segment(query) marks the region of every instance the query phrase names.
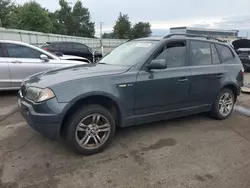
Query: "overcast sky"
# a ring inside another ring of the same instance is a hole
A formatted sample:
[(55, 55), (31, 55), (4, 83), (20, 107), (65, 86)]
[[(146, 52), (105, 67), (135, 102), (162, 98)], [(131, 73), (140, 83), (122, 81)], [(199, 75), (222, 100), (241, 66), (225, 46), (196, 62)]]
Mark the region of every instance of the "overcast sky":
[[(180, 26), (191, 26), (211, 28), (237, 29), (241, 30), (241, 34), (246, 36), (248, 30), (250, 36), (250, 0), (82, 0), (84, 6), (88, 7), (91, 14), (92, 21), (96, 22), (96, 32), (99, 33), (99, 22), (104, 22), (103, 27), (104, 31), (111, 31), (120, 11), (124, 14), (128, 14), (130, 19), (134, 23), (140, 21), (146, 21), (150, 22), (153, 30), (166, 30), (171, 27)], [(36, 0), (38, 3), (52, 11), (53, 11), (59, 8), (58, 0)], [(16, 0), (17, 3), (23, 3), (29, 0)], [(67, 0), (74, 4), (75, 0)]]

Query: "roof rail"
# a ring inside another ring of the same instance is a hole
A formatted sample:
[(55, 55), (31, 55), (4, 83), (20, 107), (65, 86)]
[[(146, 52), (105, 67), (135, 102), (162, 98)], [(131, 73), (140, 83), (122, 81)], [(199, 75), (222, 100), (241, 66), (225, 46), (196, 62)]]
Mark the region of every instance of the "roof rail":
[(215, 37), (203, 35), (190, 34), (182, 33), (177, 33), (173, 34), (169, 34), (163, 37), (163, 39), (170, 38), (173, 36), (179, 36), (194, 37), (198, 37), (205, 38), (209, 40), (210, 39), (216, 40), (220, 42), (224, 42), (223, 41)]

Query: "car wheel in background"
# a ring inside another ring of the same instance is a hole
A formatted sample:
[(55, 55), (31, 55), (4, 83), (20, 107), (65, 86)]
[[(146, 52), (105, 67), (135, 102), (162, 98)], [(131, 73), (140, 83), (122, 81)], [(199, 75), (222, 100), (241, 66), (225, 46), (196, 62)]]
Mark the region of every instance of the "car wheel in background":
[(235, 102), (235, 98), (234, 94), (231, 89), (227, 88), (223, 88), (225, 89), (222, 89), (217, 97), (217, 98), (212, 107), (211, 114), (211, 116), (215, 118), (216, 119), (220, 120), (228, 118), (231, 114), (232, 114)]
[(81, 108), (75, 113), (69, 119), (66, 124), (66, 141), (70, 147), (72, 149), (76, 152), (85, 155), (90, 155), (101, 152), (104, 148), (105, 149), (112, 139), (114, 135), (116, 127), (114, 118), (109, 110), (99, 105), (88, 105)]

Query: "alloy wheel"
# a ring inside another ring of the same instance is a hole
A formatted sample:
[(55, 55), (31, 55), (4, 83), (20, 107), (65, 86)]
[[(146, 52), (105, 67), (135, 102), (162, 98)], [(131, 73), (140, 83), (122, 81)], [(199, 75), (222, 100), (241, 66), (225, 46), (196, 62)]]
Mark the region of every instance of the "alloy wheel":
[(229, 93), (224, 93), (221, 97), (219, 101), (219, 112), (223, 117), (224, 115), (224, 117), (229, 115), (230, 114), (232, 110), (234, 105), (233, 96)]
[(79, 124), (78, 124), (76, 128), (75, 133), (76, 140), (79, 145), (80, 146), (85, 149), (90, 149), (88, 150), (96, 149), (100, 147), (106, 142), (109, 137), (111, 131), (111, 127), (110, 123), (107, 118), (100, 114), (91, 114), (81, 120)]

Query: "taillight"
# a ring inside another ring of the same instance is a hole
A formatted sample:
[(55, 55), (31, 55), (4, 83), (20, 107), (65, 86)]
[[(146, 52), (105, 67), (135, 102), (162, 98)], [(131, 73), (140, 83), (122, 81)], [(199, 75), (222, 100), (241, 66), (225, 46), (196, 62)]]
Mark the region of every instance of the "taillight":
[(48, 51), (48, 48), (44, 48), (44, 50)]

